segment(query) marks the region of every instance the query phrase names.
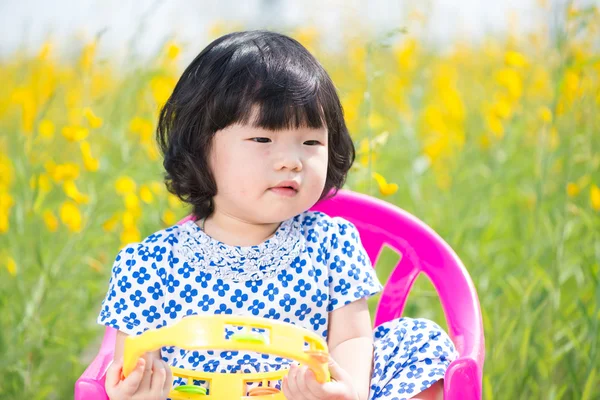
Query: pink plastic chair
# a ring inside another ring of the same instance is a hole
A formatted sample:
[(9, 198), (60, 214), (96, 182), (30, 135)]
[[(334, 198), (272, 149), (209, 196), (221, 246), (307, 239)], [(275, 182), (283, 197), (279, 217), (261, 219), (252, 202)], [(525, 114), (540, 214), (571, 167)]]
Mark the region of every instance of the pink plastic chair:
[[(342, 190), (333, 198), (319, 203), (312, 209), (324, 212), (331, 216), (341, 216), (355, 224), (360, 233), (361, 240), (373, 265), (385, 244), (402, 254), (401, 260), (392, 272), (382, 293), (375, 319), (375, 325), (400, 317), (410, 290), (417, 276), (422, 273), (429, 277), (439, 294), (449, 329), (449, 334), (459, 353), (458, 359), (451, 363), (445, 375), (444, 386), (444, 399), (449, 400), (481, 400), (482, 372), (484, 361), (484, 338), (481, 313), (476, 291), (468, 273), (459, 258), (444, 240), (425, 224), (410, 214), (384, 201), (365, 195)], [(99, 353), (75, 384), (75, 400), (108, 400), (104, 388), (105, 373), (112, 359), (116, 330), (107, 327)]]

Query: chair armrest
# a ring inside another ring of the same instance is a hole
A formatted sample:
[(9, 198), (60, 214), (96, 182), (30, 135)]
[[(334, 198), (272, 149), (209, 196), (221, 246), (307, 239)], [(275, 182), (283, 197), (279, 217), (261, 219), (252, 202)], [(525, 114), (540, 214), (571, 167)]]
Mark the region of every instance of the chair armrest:
[(107, 326), (101, 347), (97, 355), (90, 365), (89, 365), (75, 384), (75, 400), (108, 400), (104, 385), (105, 385), (105, 375), (107, 370), (113, 359), (114, 346), (116, 335), (116, 330)]
[(482, 372), (475, 359), (468, 356), (460, 357), (449, 365), (444, 378), (444, 400), (481, 400), (482, 396), (481, 390)]

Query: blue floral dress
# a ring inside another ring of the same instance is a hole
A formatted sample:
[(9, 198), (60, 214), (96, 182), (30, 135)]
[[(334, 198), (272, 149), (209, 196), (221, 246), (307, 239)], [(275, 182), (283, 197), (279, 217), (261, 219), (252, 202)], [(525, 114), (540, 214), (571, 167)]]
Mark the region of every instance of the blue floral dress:
[[(308, 211), (283, 222), (272, 237), (259, 245), (244, 247), (226, 245), (209, 236), (192, 221), (170, 227), (150, 235), (140, 243), (130, 244), (119, 252), (113, 266), (107, 294), (102, 304), (98, 323), (115, 328), (130, 335), (138, 335), (145, 331), (173, 324), (186, 316), (197, 314), (225, 314), (258, 316), (280, 320), (306, 328), (326, 338), (329, 313), (358, 299), (370, 297), (382, 289), (360, 240), (358, 232), (353, 224), (341, 217), (332, 218), (323, 213)], [(456, 354), (450, 339), (438, 326), (428, 320), (403, 318), (378, 326), (374, 332), (374, 357), (370, 399), (398, 399), (410, 398), (442, 378), (447, 367)], [(292, 361), (273, 356), (239, 351), (191, 351), (171, 346), (160, 349), (163, 359), (171, 366), (208, 372), (254, 372), (275, 370), (286, 366)], [(173, 385), (186, 384), (177, 377)]]

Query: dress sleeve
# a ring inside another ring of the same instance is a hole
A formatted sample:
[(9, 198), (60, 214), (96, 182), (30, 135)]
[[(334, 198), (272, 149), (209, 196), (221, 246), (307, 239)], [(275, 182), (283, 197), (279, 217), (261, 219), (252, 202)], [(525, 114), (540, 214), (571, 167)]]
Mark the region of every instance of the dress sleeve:
[(149, 263), (144, 261), (144, 257), (139, 255), (140, 249), (146, 246), (142, 244), (130, 244), (119, 251), (113, 265), (107, 293), (102, 303), (101, 311), (97, 319), (98, 324), (109, 326), (119, 330), (129, 335), (138, 335), (149, 329), (154, 329), (165, 325), (163, 308), (164, 298), (163, 283), (154, 267)]
[(329, 277), (328, 281), (329, 291), (329, 299), (328, 312), (332, 311), (359, 299), (371, 297), (382, 290), (382, 286), (377, 277), (360, 239), (358, 231), (352, 223), (342, 218), (338, 217), (333, 219), (333, 226), (331, 231), (328, 267)]

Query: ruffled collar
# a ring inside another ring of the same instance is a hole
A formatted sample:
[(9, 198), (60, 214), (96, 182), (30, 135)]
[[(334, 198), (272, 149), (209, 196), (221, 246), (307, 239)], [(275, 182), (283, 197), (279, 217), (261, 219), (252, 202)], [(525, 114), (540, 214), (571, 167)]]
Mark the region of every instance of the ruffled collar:
[(258, 245), (252, 246), (231, 246), (217, 240), (208, 235), (193, 221), (188, 221), (179, 226), (180, 232), (178, 251), (180, 259), (191, 267), (210, 274), (215, 277), (229, 280), (242, 281), (265, 279), (273, 277), (282, 269), (288, 266), (303, 250), (305, 241), (299, 216), (282, 222), (273, 236)]

